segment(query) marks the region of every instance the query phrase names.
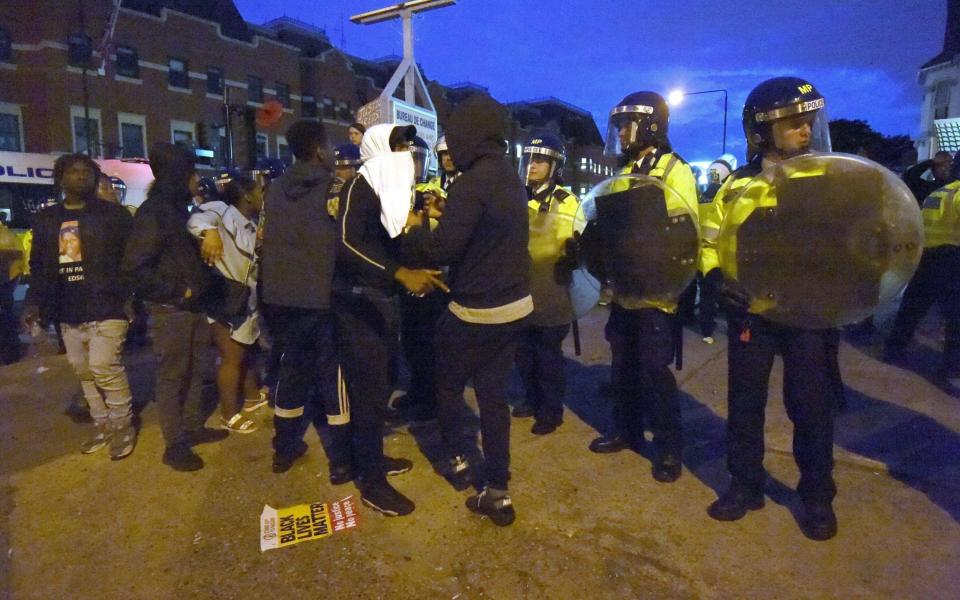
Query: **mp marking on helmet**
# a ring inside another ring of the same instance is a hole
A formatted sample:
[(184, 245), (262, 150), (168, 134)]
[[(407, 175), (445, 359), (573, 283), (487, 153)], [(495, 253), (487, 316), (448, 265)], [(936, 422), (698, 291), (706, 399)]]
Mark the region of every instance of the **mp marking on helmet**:
[(809, 93), (813, 91), (813, 86), (810, 84), (804, 84), (800, 86), (798, 86), (798, 91), (802, 94), (804, 94)]

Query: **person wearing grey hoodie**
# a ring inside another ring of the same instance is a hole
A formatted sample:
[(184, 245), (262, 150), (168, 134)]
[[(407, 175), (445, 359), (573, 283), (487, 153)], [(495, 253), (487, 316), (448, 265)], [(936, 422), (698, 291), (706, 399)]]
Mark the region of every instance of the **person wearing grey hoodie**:
[(302, 436), (311, 421), (319, 431), (325, 424), (329, 426), (327, 451), (331, 483), (340, 484), (352, 479), (349, 411), (345, 394), (339, 394), (338, 365), (330, 300), (337, 242), (336, 225), (327, 215), (326, 202), (332, 176), (327, 161), (327, 139), (323, 124), (304, 120), (291, 125), (285, 136), (297, 162), (270, 185), (264, 203), (260, 281), (262, 311), (280, 361), (275, 395), (273, 472), (286, 472), (308, 448)]

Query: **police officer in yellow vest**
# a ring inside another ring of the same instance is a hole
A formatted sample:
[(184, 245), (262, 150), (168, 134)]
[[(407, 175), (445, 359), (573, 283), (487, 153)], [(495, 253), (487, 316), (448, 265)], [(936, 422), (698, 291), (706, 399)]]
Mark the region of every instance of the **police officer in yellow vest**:
[[(605, 331), (612, 353), (612, 379), (615, 397), (614, 432), (591, 441), (590, 450), (599, 453), (615, 452), (628, 447), (639, 448), (644, 442), (644, 429), (647, 424), (653, 432), (656, 448), (652, 472), (654, 478), (661, 482), (674, 482), (681, 474), (682, 433), (679, 394), (675, 378), (669, 367), (676, 350), (676, 302), (652, 301), (639, 304), (617, 296), (616, 291), (611, 303), (611, 314)], [(653, 92), (636, 92), (625, 97), (610, 113), (606, 154), (621, 156), (625, 165), (620, 173), (635, 173), (659, 179), (678, 194), (666, 197), (668, 211), (676, 208), (670, 203), (682, 202), (684, 211), (697, 218), (697, 191), (695, 178), (686, 162), (672, 150), (667, 134), (669, 112), (664, 98)]]
[(560, 186), (566, 156), (563, 144), (555, 134), (544, 132), (533, 136), (524, 147), (520, 164), (520, 176), (525, 185), (530, 199), (528, 203), (530, 232), (529, 249), (532, 261), (531, 292), (534, 302), (534, 311), (527, 319), (528, 326), (522, 331), (516, 357), (516, 361), (526, 395), (526, 404), (515, 408), (513, 412), (514, 417), (535, 416), (535, 422), (531, 430), (533, 434), (543, 435), (553, 432), (562, 422), (565, 391), (564, 359), (562, 345), (574, 318), (568, 287), (577, 262), (566, 254), (568, 240), (572, 237), (579, 201), (570, 191)]
[(938, 303), (945, 322), (945, 338), (939, 374), (944, 378), (954, 380), (960, 377), (960, 193), (960, 181), (956, 181), (937, 190), (924, 199), (921, 212), (924, 226), (925, 246), (919, 267), (906, 289), (893, 326), (885, 345), (885, 360), (896, 360), (901, 358), (914, 333), (917, 326), (934, 303)]
[[(732, 478), (729, 488), (707, 509), (710, 517), (722, 521), (734, 521), (764, 506), (764, 487), (767, 475), (763, 467), (764, 443), (764, 415), (771, 369), (777, 352), (782, 355), (784, 366), (784, 404), (794, 427), (794, 457), (800, 471), (798, 491), (804, 506), (800, 525), (807, 538), (824, 541), (836, 535), (837, 523), (831, 504), (837, 490), (832, 475), (833, 424), (840, 383), (836, 365), (837, 331), (833, 329), (801, 329), (773, 323), (756, 314), (763, 309), (755, 301), (749, 304), (732, 292), (724, 294), (728, 321), (728, 385), (727, 462)], [(814, 151), (830, 151), (824, 98), (808, 80), (792, 77), (779, 77), (762, 82), (748, 95), (743, 113), (743, 124), (748, 144), (748, 163), (731, 175), (714, 197), (713, 209), (700, 225), (704, 244), (701, 253), (701, 267), (705, 273), (718, 264), (716, 241), (730, 202), (765, 168), (792, 157)]]
[(435, 149), (438, 159), (440, 167), (440, 174), (432, 179), (429, 183), (434, 187), (438, 187), (443, 190), (444, 194), (448, 191), (450, 186), (456, 179), (461, 174), (455, 165), (448, 149), (445, 136), (441, 136), (436, 145)]

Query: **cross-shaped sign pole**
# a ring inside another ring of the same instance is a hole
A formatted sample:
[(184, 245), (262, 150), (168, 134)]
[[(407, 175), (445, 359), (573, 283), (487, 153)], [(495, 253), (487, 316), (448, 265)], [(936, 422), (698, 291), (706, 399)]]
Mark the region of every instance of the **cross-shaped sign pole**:
[(397, 18), (402, 19), (403, 26), (404, 48), (403, 60), (383, 91), (381, 98), (390, 98), (399, 85), (401, 77), (404, 81), (404, 98), (406, 102), (416, 105), (418, 82), (420, 88), (423, 105), (433, 111), (435, 111), (414, 59), (412, 24), (412, 14), (445, 7), (455, 4), (457, 0), (413, 0), (353, 16), (349, 19), (354, 23), (366, 25), (377, 23)]

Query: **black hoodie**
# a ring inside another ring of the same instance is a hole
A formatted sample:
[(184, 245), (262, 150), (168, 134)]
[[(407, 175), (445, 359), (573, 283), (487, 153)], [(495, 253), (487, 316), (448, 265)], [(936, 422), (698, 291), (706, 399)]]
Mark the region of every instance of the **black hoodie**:
[[(201, 260), (198, 243), (187, 229), (188, 209), (191, 199), (188, 182), (195, 171), (191, 153), (185, 149), (165, 142), (159, 142), (150, 149), (151, 167), (156, 178), (145, 201), (135, 213), (133, 229), (127, 243), (121, 270), (132, 279), (139, 297), (154, 302), (178, 306), (184, 309), (197, 312), (202, 310), (206, 295), (211, 286), (211, 274)], [(189, 287), (192, 296), (188, 299), (183, 296)]]
[(454, 162), (463, 173), (450, 187), (445, 211), (435, 230), (420, 226), (404, 237), (404, 247), (415, 259), (427, 264), (450, 265), (451, 301), (468, 309), (490, 309), (513, 304), (530, 296), (529, 271), (527, 194), (515, 170), (505, 154), (507, 127), (506, 112), (503, 106), (487, 96), (475, 95), (462, 102), (452, 113), (446, 128), (446, 139)]
[(281, 306), (325, 310), (330, 308), (330, 292), (337, 240), (335, 223), (328, 217), (326, 206), (328, 189), (331, 181), (331, 170), (325, 165), (298, 161), (271, 185), (266, 195), (260, 284), (264, 303)]

